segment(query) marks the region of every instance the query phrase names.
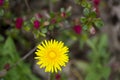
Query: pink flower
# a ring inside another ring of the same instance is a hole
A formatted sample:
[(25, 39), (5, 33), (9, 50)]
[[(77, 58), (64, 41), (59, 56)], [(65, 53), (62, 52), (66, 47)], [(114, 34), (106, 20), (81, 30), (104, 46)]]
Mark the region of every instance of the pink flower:
[(82, 26), (80, 25), (75, 25), (73, 28), (74, 31), (78, 34), (80, 34), (82, 31)]
[(0, 0), (0, 5), (1, 7), (4, 3), (4, 0)]
[(99, 5), (100, 1), (101, 0), (93, 0), (94, 5), (97, 6)]
[(23, 19), (21, 18), (17, 18), (16, 20), (16, 24), (15, 24), (17, 29), (21, 29), (23, 23)]
[(66, 17), (66, 13), (64, 12), (62, 12), (61, 15), (61, 17), (64, 17), (62, 18)]
[(37, 20), (35, 20), (34, 23), (34, 28), (38, 29), (40, 26), (40, 22)]
[(36, 13), (35, 16), (37, 19), (41, 19), (43, 17), (40, 13)]
[(94, 35), (96, 32), (95, 28), (93, 27), (91, 27), (90, 30), (90, 34)]

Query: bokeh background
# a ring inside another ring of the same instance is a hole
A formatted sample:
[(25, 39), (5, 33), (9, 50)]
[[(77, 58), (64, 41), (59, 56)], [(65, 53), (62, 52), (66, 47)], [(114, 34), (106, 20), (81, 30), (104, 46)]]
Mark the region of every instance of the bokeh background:
[(70, 58), (69, 63), (65, 66), (61, 72), (56, 73), (55, 80), (120, 80), (120, 20), (120, 0), (0, 0), (0, 80), (48, 80), (49, 74), (44, 72), (44, 69), (40, 69), (38, 65), (36, 65), (36, 60), (34, 59), (36, 47), (41, 41), (47, 39), (47, 40), (51, 39), (55, 39), (59, 41), (64, 41), (65, 45), (69, 47), (70, 52), (68, 54)]

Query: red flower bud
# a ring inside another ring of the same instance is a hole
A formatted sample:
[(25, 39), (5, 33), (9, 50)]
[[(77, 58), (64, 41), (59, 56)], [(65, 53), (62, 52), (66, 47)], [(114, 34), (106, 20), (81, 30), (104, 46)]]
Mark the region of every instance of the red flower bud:
[(55, 77), (56, 80), (60, 80), (61, 76), (60, 74), (56, 74)]
[(16, 24), (15, 24), (17, 29), (20, 29), (21, 28), (23, 23), (23, 19), (21, 18), (17, 18), (16, 20)]
[(64, 12), (62, 12), (61, 15), (61, 17), (66, 17), (66, 13)]
[(35, 20), (34, 23), (34, 28), (38, 29), (40, 26), (40, 22), (37, 20)]
[(38, 14), (38, 17), (40, 18), (44, 17), (40, 14)]
[(51, 21), (51, 24), (55, 24), (56, 23), (56, 19), (54, 17)]
[(78, 34), (80, 34), (82, 31), (82, 26), (80, 25), (75, 25), (73, 28), (74, 31)]
[(97, 6), (100, 4), (100, 0), (93, 0), (94, 5)]
[(0, 5), (1, 7), (4, 3), (4, 0), (0, 0)]
[(10, 68), (10, 64), (8, 63), (4, 65), (4, 69), (6, 69), (8, 71)]

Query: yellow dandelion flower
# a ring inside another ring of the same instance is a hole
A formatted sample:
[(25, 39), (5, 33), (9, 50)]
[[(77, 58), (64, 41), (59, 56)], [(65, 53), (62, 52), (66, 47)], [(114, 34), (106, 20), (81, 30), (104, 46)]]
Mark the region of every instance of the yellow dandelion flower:
[(68, 56), (69, 55), (65, 53), (69, 52), (68, 49), (69, 48), (63, 45), (65, 44), (61, 41), (59, 42), (55, 40), (45, 41), (47, 40), (44, 41), (39, 45), (36, 47), (38, 48), (36, 52), (34, 53), (38, 56), (34, 58), (38, 60), (37, 64), (40, 65), (40, 68), (45, 68), (45, 72), (58, 72), (59, 69), (61, 72), (61, 67), (64, 66), (65, 66), (69, 59)]

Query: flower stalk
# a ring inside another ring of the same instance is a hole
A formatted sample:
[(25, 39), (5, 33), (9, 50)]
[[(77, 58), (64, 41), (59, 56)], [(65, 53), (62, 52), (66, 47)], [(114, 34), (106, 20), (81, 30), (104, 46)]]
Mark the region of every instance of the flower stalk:
[(55, 80), (55, 73), (50, 73), (49, 77), (50, 75), (50, 79), (48, 80)]

